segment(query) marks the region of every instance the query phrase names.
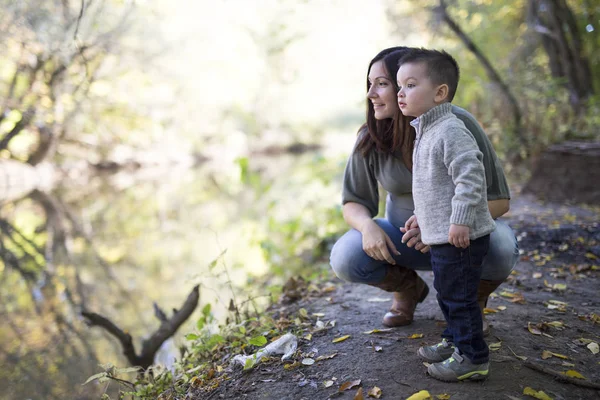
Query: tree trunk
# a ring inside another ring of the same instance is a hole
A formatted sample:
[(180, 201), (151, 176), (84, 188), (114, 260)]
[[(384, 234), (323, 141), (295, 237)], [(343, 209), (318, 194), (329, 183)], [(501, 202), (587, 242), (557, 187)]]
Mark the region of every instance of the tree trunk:
[(573, 109), (577, 114), (581, 114), (585, 109), (587, 100), (594, 92), (589, 60), (585, 57), (580, 34), (575, 17), (565, 0), (529, 0), (528, 14), (527, 19), (530, 26), (534, 31), (542, 36), (542, 42), (549, 59), (549, 66), (553, 77), (566, 79), (565, 85), (569, 91), (570, 102)]
[[(521, 142), (527, 144), (527, 140), (522, 131), (522, 115), (520, 107), (516, 98), (512, 93), (509, 88), (487, 58), (469, 37), (451, 17), (447, 11), (447, 7), (444, 0), (440, 0), (440, 5), (433, 10), (439, 18), (446, 23), (451, 30), (459, 37), (468, 50), (472, 52), (485, 69), (490, 80), (498, 86), (508, 101), (513, 115), (514, 131)], [(526, 144), (524, 148), (529, 148)]]
[(579, 142), (573, 141), (559, 144), (548, 148), (541, 156), (534, 170), (532, 177), (523, 190), (526, 193), (532, 193), (545, 200), (556, 202), (563, 202), (567, 201), (577, 203), (600, 204), (600, 164), (600, 142)]

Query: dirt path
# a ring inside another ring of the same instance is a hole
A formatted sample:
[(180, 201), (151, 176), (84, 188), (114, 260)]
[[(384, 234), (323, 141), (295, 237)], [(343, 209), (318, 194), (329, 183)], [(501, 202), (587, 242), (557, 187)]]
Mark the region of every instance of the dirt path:
[[(293, 317), (302, 306), (309, 316), (304, 336), (312, 331), (311, 340), (301, 339), (295, 361), (337, 354), (332, 358), (286, 370), (279, 359), (260, 364), (250, 373), (233, 372), (232, 379), (206, 398), (247, 399), (354, 399), (360, 386), (366, 399), (369, 390), (376, 386), (381, 389), (382, 399), (404, 399), (421, 390), (426, 390), (433, 396), (447, 394), (452, 399), (528, 399), (523, 393), (525, 386), (544, 391), (551, 399), (600, 399), (600, 391), (558, 381), (550, 375), (527, 368), (524, 361), (514, 356), (527, 357), (526, 361), (557, 371), (573, 370), (583, 375), (586, 382), (600, 383), (600, 356), (586, 347), (589, 341), (600, 343), (600, 302), (598, 295), (600, 272), (600, 234), (598, 210), (539, 204), (526, 196), (514, 203), (508, 218), (519, 235), (522, 255), (513, 275), (495, 292), (499, 295), (490, 300), (488, 307), (498, 312), (486, 316), (492, 325), (492, 333), (487, 339), (488, 345), (495, 344), (499, 349), (491, 352), (491, 375), (485, 382), (443, 383), (427, 376), (425, 367), (417, 355), (419, 345), (437, 343), (443, 328), (443, 317), (435, 300), (431, 272), (420, 273), (433, 290), (418, 308), (412, 325), (383, 333), (365, 334), (374, 329), (383, 329), (381, 318), (391, 302), (391, 295), (365, 285), (343, 284), (334, 279), (335, 290), (322, 292), (321, 296), (302, 300), (278, 312)], [(360, 379), (360, 385), (346, 391), (339, 392), (341, 384)], [(323, 321), (329, 329), (314, 332), (317, 320)], [(544, 349), (559, 356), (542, 359)], [(337, 344), (331, 341), (345, 335), (351, 336)]]

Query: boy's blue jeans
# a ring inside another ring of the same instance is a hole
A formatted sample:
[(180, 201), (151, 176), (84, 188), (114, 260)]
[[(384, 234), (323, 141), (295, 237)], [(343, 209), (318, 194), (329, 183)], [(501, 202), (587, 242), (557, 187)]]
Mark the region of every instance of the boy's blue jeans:
[(434, 286), (437, 292), (437, 300), (447, 322), (447, 326), (442, 335), (447, 341), (453, 342), (460, 352), (476, 365), (489, 361), (489, 349), (483, 338), (481, 311), (477, 302), (477, 293), (482, 271), (482, 263), (489, 247), (490, 235), (470, 241), (470, 245), (467, 249), (458, 248), (450, 244), (435, 245), (431, 246), (431, 262), (434, 275)]

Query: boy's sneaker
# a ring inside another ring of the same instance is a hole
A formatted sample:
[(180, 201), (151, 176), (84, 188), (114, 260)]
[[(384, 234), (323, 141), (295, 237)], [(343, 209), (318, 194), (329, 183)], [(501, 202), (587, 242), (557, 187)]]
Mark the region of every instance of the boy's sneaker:
[(451, 343), (444, 339), (440, 343), (430, 346), (423, 346), (418, 349), (418, 355), (423, 359), (428, 362), (433, 363), (441, 362), (447, 359), (452, 356), (455, 351), (455, 346)]
[(474, 364), (468, 359), (459, 354), (456, 350), (451, 357), (442, 362), (431, 364), (428, 368), (428, 374), (439, 380), (450, 382), (456, 382), (466, 380), (482, 380), (487, 378), (489, 373), (489, 362), (481, 364)]

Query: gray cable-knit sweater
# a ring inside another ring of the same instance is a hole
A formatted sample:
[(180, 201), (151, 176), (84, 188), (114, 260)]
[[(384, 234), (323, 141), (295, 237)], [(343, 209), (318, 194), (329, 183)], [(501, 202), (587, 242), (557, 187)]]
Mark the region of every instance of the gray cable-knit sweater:
[(435, 107), (411, 122), (417, 132), (413, 155), (413, 173), (412, 186), (416, 217), (421, 230), (421, 239), (426, 245), (447, 244), (450, 224), (468, 225), (470, 229), (469, 237), (473, 240), (491, 233), (495, 228), (495, 224), (489, 212), (487, 201), (485, 174), (482, 162), (482, 155), (474, 139), (468, 132), (464, 124), (451, 111), (451, 103), (444, 103)]

